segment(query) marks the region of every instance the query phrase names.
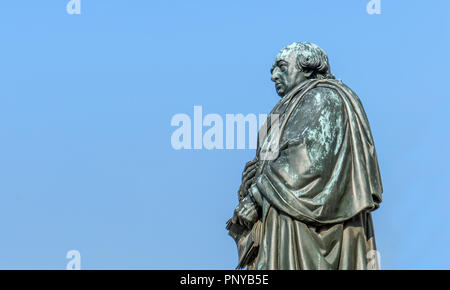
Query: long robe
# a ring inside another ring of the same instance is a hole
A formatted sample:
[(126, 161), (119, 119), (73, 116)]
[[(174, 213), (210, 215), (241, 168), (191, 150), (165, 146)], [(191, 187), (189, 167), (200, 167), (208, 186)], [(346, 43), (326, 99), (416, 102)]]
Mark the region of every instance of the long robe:
[[(256, 181), (249, 190), (261, 207), (261, 239), (257, 257), (247, 269), (359, 269), (376, 268), (376, 247), (371, 212), (379, 207), (381, 201), (382, 187), (375, 147), (367, 118), (360, 100), (354, 92), (340, 81), (334, 80), (309, 80), (301, 84), (277, 104), (271, 114), (279, 114), (281, 123), (278, 155), (272, 160), (259, 160), (260, 171), (256, 177)], [(257, 151), (258, 156), (265, 151), (274, 139), (270, 129), (267, 137)]]

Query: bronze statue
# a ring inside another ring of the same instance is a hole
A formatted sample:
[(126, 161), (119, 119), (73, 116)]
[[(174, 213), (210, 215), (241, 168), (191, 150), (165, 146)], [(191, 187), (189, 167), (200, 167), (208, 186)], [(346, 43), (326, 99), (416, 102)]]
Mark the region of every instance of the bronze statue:
[[(358, 96), (347, 86), (331, 74), (327, 54), (315, 44), (297, 41), (283, 48), (276, 57), (271, 73), (278, 95), (282, 98), (273, 109), (264, 126), (268, 131), (263, 140), (259, 140), (255, 159), (247, 163), (244, 170), (238, 196), (239, 203), (227, 225), (230, 234), (237, 242), (239, 257), (238, 268), (257, 269), (375, 269), (371, 260), (376, 252), (375, 238), (371, 215), (371, 211), (377, 209), (382, 199), (382, 187), (375, 147), (368, 120)], [(260, 157), (275, 138), (271, 132), (276, 129), (278, 133), (276, 156), (268, 160)], [(278, 116), (279, 124), (270, 126), (272, 116)]]

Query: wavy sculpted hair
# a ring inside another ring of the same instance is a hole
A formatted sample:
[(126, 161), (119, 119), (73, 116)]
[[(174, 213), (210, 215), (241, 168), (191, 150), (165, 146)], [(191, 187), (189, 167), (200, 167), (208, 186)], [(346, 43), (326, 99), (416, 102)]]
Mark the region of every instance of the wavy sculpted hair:
[(328, 57), (324, 50), (323, 50), (318, 46), (312, 43), (306, 42), (295, 42), (288, 45), (279, 52), (277, 58), (288, 55), (292, 52), (296, 52), (296, 58), (297, 66), (300, 70), (308, 72), (311, 71), (312, 73), (309, 79), (335, 79), (335, 77), (330, 71), (330, 67)]

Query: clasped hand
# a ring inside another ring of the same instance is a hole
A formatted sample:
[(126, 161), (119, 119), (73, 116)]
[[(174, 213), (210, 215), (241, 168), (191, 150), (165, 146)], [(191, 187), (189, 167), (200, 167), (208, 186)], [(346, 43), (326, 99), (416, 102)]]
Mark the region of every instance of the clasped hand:
[(242, 200), (241, 200), (239, 204), (235, 210), (233, 215), (232, 222), (235, 224), (239, 224), (248, 228), (251, 229), (253, 225), (257, 220), (258, 218), (258, 214), (257, 205), (251, 200), (249, 196), (247, 196), (247, 197)]
[(244, 170), (242, 174), (242, 181), (238, 192), (238, 196), (239, 200), (241, 200), (247, 196), (250, 186), (254, 183), (257, 170), (258, 170), (258, 160), (256, 157), (253, 160), (246, 163)]
[(242, 175), (242, 182), (238, 192), (238, 195), (240, 202), (235, 210), (233, 215), (232, 222), (236, 224), (238, 223), (250, 229), (255, 222), (257, 221), (258, 217), (258, 207), (254, 200), (250, 197), (248, 191), (251, 185), (254, 183), (257, 170), (258, 170), (258, 160), (256, 157), (254, 160), (247, 162)]

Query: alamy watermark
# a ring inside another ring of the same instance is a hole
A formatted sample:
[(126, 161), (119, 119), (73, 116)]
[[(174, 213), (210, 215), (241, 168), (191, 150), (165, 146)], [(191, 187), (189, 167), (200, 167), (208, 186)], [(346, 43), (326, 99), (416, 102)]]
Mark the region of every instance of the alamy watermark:
[[(66, 8), (66, 10), (68, 14), (72, 15), (77, 14), (77, 15), (81, 14), (81, 0), (71, 0), (67, 3)], [(381, 0), (370, 0), (367, 5), (366, 8), (367, 13), (371, 15), (376, 14), (381, 14)]]
[(225, 118), (218, 114), (207, 114), (203, 117), (203, 110), (202, 106), (194, 106), (192, 119), (190, 115), (181, 113), (173, 116), (171, 120), (171, 126), (177, 127), (171, 135), (171, 142), (172, 148), (176, 150), (207, 149), (207, 150), (222, 149), (230, 150), (239, 149), (256, 149), (258, 144), (261, 149), (260, 153), (261, 159), (272, 160), (278, 155), (279, 141), (280, 134), (279, 117), (277, 114), (271, 114), (269, 120), (267, 114), (255, 114), (251, 113), (244, 116), (242, 113), (234, 114), (225, 114)]
[(381, 14), (381, 0), (370, 0), (366, 7), (367, 13), (371, 15), (376, 14)]
[(66, 257), (68, 259), (70, 259), (66, 266), (66, 270), (80, 270), (81, 268), (81, 255), (79, 251), (77, 250), (71, 250), (67, 252)]
[(380, 270), (381, 268), (381, 256), (379, 252), (380, 251), (373, 250), (371, 250), (367, 252), (366, 258), (368, 262), (366, 266), (368, 270)]
[[(66, 10), (68, 14), (72, 15), (77, 14), (77, 15), (81, 14), (81, 0), (71, 0), (67, 3), (66, 8)], [(381, 0), (370, 0), (367, 5), (366, 8), (367, 13), (371, 15), (376, 14), (381, 14)]]
[(81, 14), (81, 0), (71, 0), (67, 3), (66, 8), (67, 13), (71, 15), (76, 14), (78, 15)]

